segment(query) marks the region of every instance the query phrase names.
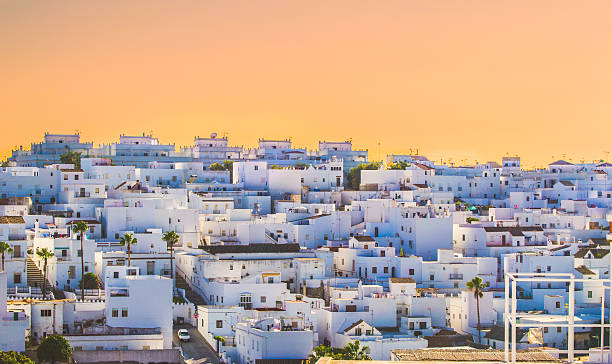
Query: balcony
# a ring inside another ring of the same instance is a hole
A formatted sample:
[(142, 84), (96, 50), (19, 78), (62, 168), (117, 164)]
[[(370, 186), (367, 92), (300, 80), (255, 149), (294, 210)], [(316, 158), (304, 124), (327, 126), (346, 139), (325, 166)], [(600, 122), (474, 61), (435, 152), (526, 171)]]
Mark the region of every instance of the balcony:
[(17, 241), (26, 240), (26, 235), (24, 234), (9, 234), (8, 236), (8, 240), (11, 241)]
[(450, 274), (449, 277), (450, 280), (463, 280), (463, 274), (459, 273), (452, 273), (454, 274)]

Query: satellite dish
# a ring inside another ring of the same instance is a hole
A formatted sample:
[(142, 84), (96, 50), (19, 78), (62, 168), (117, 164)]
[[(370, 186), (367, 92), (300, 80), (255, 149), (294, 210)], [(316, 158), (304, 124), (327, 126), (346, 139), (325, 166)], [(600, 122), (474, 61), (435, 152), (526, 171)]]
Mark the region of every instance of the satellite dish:
[(213, 133), (209, 136), (213, 139), (217, 137), (217, 133)]

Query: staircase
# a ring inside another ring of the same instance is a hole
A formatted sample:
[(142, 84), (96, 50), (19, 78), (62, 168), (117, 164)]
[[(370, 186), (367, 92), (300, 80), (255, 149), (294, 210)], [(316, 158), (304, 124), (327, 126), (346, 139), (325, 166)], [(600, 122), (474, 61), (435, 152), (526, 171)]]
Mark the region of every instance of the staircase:
[(185, 295), (188, 300), (192, 303), (196, 305), (204, 305), (206, 304), (204, 300), (201, 296), (191, 289), (189, 285), (183, 277), (179, 274), (175, 274), (175, 284), (176, 288), (180, 288), (185, 290)]
[[(41, 271), (33, 260), (29, 256), (27, 259), (27, 282), (28, 286), (32, 287), (36, 287), (43, 288), (44, 277)], [(49, 284), (48, 287), (52, 287)]]

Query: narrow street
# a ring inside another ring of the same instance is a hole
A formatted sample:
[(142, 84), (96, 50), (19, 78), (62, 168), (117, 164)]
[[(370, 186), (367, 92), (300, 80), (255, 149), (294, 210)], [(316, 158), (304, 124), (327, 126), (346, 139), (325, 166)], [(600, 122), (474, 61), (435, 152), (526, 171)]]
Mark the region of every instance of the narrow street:
[[(174, 346), (181, 346), (186, 363), (191, 364), (209, 363), (214, 364), (218, 364), (219, 362), (215, 351), (205, 340), (195, 327), (187, 324), (183, 324), (179, 325), (174, 325), (173, 330), (173, 342)], [(178, 338), (177, 331), (183, 328), (187, 329), (191, 338), (189, 342), (181, 342)]]

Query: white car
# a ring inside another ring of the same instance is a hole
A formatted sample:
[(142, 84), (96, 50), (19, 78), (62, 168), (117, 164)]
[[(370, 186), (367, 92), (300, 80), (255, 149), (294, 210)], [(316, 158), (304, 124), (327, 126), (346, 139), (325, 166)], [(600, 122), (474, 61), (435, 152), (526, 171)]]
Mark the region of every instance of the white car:
[(177, 333), (179, 340), (184, 341), (190, 341), (190, 336), (187, 329), (179, 329)]

